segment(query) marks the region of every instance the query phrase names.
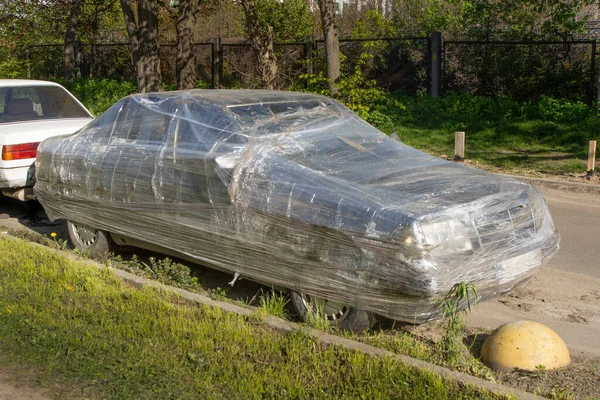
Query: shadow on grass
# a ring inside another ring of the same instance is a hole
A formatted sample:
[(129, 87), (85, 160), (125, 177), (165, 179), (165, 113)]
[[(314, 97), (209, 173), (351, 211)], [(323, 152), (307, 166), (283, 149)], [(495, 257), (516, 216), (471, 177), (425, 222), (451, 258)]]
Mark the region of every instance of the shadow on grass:
[(480, 333), (478, 334), (473, 334), (469, 335), (464, 338), (463, 342), (470, 352), (472, 356), (479, 359), (481, 355), (481, 351), (483, 344), (489, 335), (487, 334)]

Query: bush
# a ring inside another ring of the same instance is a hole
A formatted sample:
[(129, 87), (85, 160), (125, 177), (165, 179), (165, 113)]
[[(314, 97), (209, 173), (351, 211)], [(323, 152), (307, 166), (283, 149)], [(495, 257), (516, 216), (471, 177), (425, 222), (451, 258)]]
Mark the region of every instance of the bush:
[(29, 65), (28, 61), (23, 61), (12, 58), (7, 58), (0, 62), (0, 79), (11, 79), (26, 78)]
[(538, 104), (538, 110), (540, 118), (544, 120), (556, 122), (570, 123), (583, 120), (596, 114), (595, 110), (581, 102), (573, 102), (563, 99), (556, 99), (542, 95), (540, 102)]
[(59, 82), (64, 86), (88, 108), (93, 115), (97, 117), (121, 98), (133, 93), (137, 93), (137, 87), (135, 83), (128, 81), (120, 81), (108, 79), (91, 79), (79, 78), (72, 81), (63, 81)]

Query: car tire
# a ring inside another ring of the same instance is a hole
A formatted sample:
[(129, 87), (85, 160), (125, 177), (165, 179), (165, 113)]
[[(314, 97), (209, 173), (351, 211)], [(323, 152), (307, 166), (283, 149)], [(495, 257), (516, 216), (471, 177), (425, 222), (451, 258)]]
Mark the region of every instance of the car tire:
[(109, 233), (101, 230), (96, 230), (87, 226), (69, 221), (67, 221), (67, 229), (70, 240), (74, 248), (84, 252), (89, 252), (95, 256), (106, 256), (116, 251), (119, 247), (112, 239)]
[(349, 307), (339, 303), (318, 298), (296, 291), (290, 290), (290, 298), (296, 312), (301, 320), (305, 322), (309, 313), (314, 313), (315, 305), (320, 304), (322, 311), (330, 326), (337, 328), (343, 331), (350, 331), (356, 334), (361, 334), (370, 328), (374, 320), (373, 315), (369, 312)]

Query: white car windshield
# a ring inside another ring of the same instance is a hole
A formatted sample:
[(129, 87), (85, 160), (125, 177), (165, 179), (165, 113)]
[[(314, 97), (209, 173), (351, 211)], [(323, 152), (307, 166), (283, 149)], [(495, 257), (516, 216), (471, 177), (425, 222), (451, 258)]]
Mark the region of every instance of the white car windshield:
[(86, 110), (67, 92), (63, 88), (56, 86), (21, 86), (17, 87), (0, 87), (0, 123), (7, 123), (51, 119), (76, 118), (89, 118), (90, 116)]

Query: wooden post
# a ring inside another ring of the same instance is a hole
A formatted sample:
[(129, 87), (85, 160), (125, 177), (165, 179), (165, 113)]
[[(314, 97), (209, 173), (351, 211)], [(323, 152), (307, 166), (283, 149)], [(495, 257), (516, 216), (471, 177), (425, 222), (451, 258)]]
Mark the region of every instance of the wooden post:
[(460, 131), (455, 133), (455, 155), (454, 160), (457, 161), (462, 161), (464, 160), (465, 148), (465, 132)]
[(587, 167), (587, 176), (593, 176), (594, 174), (595, 165), (596, 151), (596, 142), (597, 141), (593, 140), (589, 142), (588, 162)]

